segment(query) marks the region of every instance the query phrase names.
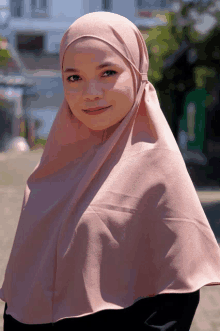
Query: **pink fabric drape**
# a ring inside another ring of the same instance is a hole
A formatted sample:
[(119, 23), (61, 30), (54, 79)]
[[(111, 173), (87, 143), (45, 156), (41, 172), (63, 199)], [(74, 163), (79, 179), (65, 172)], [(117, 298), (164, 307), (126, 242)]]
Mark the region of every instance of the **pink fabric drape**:
[(61, 69), (64, 54), (69, 45), (76, 40), (87, 36), (105, 41), (130, 63), (135, 75), (137, 90), (135, 102), (131, 110), (119, 124), (102, 132), (95, 132), (88, 128), (73, 116), (65, 98), (53, 124), (41, 161), (27, 181), (22, 209), (16, 234), (0, 294), (1, 299), (8, 304), (7, 312), (20, 322), (30, 324), (52, 323), (67, 317), (77, 317), (87, 315), (105, 309), (122, 309), (131, 305), (141, 298), (162, 293), (185, 293), (195, 291), (206, 285), (220, 285), (220, 254), (219, 247), (201, 205), (176, 142), (160, 107), (157, 95), (153, 86), (147, 79), (149, 61), (146, 47), (142, 36), (134, 24), (120, 15), (104, 12), (89, 13), (75, 21), (65, 33), (61, 42), (60, 55)]

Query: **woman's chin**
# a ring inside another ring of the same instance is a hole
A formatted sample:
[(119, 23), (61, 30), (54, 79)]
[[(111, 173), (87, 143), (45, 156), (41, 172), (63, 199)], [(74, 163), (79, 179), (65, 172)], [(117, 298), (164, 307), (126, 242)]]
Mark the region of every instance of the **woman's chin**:
[(115, 128), (122, 122), (122, 118), (121, 120), (115, 123), (101, 124), (91, 125), (93, 124), (84, 124), (88, 126), (87, 127), (94, 131), (103, 131), (109, 129), (109, 130), (113, 129), (117, 129)]

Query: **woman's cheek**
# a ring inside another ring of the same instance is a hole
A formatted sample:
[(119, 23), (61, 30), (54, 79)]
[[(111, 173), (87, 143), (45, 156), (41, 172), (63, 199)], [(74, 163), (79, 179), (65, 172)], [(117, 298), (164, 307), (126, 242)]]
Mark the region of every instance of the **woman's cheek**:
[(132, 79), (130, 75), (131, 74), (125, 74), (127, 75), (123, 75), (117, 82), (118, 83), (114, 86), (115, 90), (115, 93), (117, 90), (117, 93), (122, 94), (124, 94), (124, 96), (129, 98), (131, 100), (129, 101), (134, 101), (134, 88)]
[(64, 92), (66, 100), (70, 103), (71, 103), (71, 104), (76, 102), (78, 98), (77, 93), (76, 93), (71, 89), (67, 89), (63, 91), (66, 91)]
[(64, 91), (65, 95), (70, 96), (74, 94), (74, 90), (67, 85), (66, 87), (64, 84)]
[(118, 102), (121, 106), (121, 104), (125, 103), (126, 105), (134, 102), (134, 95), (133, 88), (125, 83), (125, 85), (123, 84), (118, 85), (120, 86), (115, 87), (114, 92), (114, 99), (117, 100), (117, 104)]
[(69, 106), (71, 111), (75, 112), (76, 111), (76, 107), (77, 103), (75, 98), (73, 96), (71, 92), (66, 92), (65, 94), (65, 98)]

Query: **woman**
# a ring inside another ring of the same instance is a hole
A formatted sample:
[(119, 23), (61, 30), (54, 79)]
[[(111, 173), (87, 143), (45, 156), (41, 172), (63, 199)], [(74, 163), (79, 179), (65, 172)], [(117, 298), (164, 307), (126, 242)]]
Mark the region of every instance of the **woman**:
[(135, 330), (189, 330), (194, 315), (199, 301), (199, 289), (204, 285), (220, 285), (220, 254), (217, 242), (207, 220), (175, 140), (160, 107), (155, 89), (147, 78), (149, 61), (145, 43), (138, 29), (128, 20), (120, 15), (104, 12), (89, 13), (75, 21), (65, 33), (61, 42), (60, 58), (65, 98), (54, 122), (40, 163), (28, 179), (19, 223), (0, 295), (5, 304), (4, 331), (19, 327), (23, 330), (52, 330), (87, 328), (102, 330), (128, 328)]

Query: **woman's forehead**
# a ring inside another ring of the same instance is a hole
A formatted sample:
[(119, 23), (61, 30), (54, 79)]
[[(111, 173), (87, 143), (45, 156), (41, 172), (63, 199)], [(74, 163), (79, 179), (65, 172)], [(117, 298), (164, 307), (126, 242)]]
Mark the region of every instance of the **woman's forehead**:
[(115, 49), (103, 41), (92, 38), (82, 38), (69, 45), (64, 55), (64, 59), (63, 64), (64, 67), (70, 63), (76, 62), (81, 63), (85, 61), (99, 62), (106, 61), (112, 62), (113, 61), (120, 64), (126, 63), (123, 58), (114, 50)]

